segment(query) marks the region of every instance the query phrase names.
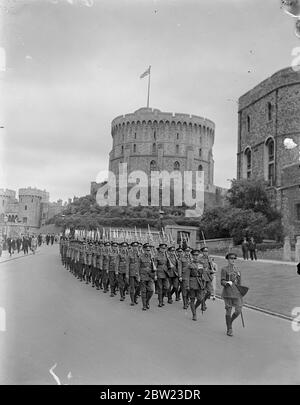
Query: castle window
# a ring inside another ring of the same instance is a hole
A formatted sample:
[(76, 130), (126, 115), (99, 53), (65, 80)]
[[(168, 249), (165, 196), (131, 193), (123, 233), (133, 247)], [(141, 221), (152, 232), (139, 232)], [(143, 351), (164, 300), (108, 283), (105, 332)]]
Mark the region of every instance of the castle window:
[(23, 223), (27, 223), (27, 217), (23, 217)]
[(177, 160), (174, 164), (174, 170), (180, 170), (180, 164)]
[(153, 160), (150, 162), (150, 171), (157, 170), (156, 162)]
[(136, 153), (136, 144), (134, 144), (133, 147), (133, 152)]
[(153, 136), (156, 141), (156, 132), (155, 130)]
[(176, 154), (179, 154), (179, 145), (176, 145)]
[(198, 166), (198, 171), (203, 171), (203, 166), (201, 165)]
[(123, 156), (124, 152), (124, 146), (122, 144), (121, 149), (121, 153)]
[(275, 146), (273, 138), (269, 138), (266, 143), (265, 146), (265, 156), (266, 160), (265, 171), (266, 179), (271, 187), (275, 184)]
[(134, 139), (136, 139), (136, 132), (134, 135)]
[(177, 133), (177, 140), (179, 140), (179, 133)]
[(33, 204), (33, 197), (31, 201)]
[(202, 157), (202, 149), (200, 147), (199, 152), (199, 157)]
[(152, 153), (156, 153), (156, 145), (157, 144), (153, 143), (152, 148)]
[(251, 175), (252, 167), (252, 154), (250, 149), (247, 149), (245, 153), (246, 163), (246, 175), (247, 179), (250, 179)]
[(299, 221), (300, 221), (300, 203), (296, 204), (296, 220)]
[(272, 105), (270, 102), (267, 104), (268, 116), (268, 121), (271, 121), (272, 119)]
[(27, 210), (27, 206), (26, 204), (24, 209)]
[(251, 128), (251, 122), (249, 114), (247, 117), (247, 131), (250, 132)]

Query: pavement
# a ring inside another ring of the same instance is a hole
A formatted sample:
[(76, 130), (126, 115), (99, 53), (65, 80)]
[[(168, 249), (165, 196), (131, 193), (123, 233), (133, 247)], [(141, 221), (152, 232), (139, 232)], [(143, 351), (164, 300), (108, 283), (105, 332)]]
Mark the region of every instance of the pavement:
[[(199, 312), (197, 322), (192, 321), (191, 311), (182, 310), (182, 302), (177, 302), (158, 309), (156, 296), (152, 297), (150, 311), (142, 311), (141, 304), (131, 308), (127, 295), (125, 302), (120, 302), (118, 297), (111, 298), (106, 294), (80, 282), (61, 265), (57, 245), (39, 248), (35, 255), (0, 263), (0, 316), (2, 313), (2, 328), (0, 332), (0, 384), (57, 384), (57, 376), (61, 384), (270, 384), (300, 384), (300, 329), (295, 323), (246, 308), (243, 309), (246, 328), (242, 327), (240, 318), (233, 323), (234, 337), (228, 337), (225, 332), (224, 304), (221, 300), (209, 301), (207, 310), (202, 316)], [(4, 310), (7, 318), (3, 329)]]

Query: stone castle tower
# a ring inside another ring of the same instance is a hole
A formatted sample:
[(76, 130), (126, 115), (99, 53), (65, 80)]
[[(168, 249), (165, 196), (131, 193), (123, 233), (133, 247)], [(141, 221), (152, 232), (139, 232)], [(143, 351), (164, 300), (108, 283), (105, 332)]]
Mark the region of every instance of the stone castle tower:
[(177, 113), (163, 112), (157, 109), (141, 108), (133, 113), (117, 117), (112, 121), (111, 132), (113, 143), (109, 158), (109, 170), (118, 175), (120, 163), (127, 163), (128, 174), (135, 170), (142, 170), (149, 175), (152, 170), (165, 170), (169, 172), (176, 170), (204, 170), (204, 176), (205, 190), (212, 191), (214, 182), (214, 171), (213, 148), (215, 132), (215, 125), (211, 120), (193, 115)]

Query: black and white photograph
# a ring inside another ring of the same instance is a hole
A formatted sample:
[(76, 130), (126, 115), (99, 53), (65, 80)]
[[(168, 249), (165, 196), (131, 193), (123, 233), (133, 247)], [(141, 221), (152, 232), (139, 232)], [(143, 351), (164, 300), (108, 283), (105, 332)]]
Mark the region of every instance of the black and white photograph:
[[(181, 399), (203, 400), (201, 387), (300, 386), (300, 0), (0, 0), (0, 386), (95, 386), (98, 400), (118, 399), (123, 401)], [(211, 402), (215, 394), (212, 388), (207, 399)], [(142, 395), (132, 387), (145, 387)]]

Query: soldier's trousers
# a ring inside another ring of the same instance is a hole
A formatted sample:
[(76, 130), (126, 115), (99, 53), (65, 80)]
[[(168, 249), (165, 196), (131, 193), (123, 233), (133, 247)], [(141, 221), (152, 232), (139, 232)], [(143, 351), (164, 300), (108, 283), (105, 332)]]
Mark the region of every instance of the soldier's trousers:
[(97, 273), (97, 268), (93, 266), (91, 266), (91, 272), (92, 286), (96, 285), (95, 284), (96, 277)]
[(146, 307), (147, 303), (148, 305), (149, 303), (154, 291), (154, 284), (153, 280), (149, 280), (145, 281), (141, 280), (140, 284), (141, 294), (142, 299), (143, 307)]
[(184, 307), (186, 309), (188, 305), (189, 295), (189, 290), (187, 288), (187, 282), (184, 278), (180, 284), (180, 285), (182, 296)]
[(135, 276), (130, 276), (129, 279), (129, 290), (132, 304), (133, 303), (136, 301), (136, 300), (140, 290), (140, 284)]
[(102, 277), (102, 270), (98, 268), (96, 268), (95, 281), (96, 288), (99, 289), (100, 287), (100, 283), (102, 280), (101, 281)]
[(128, 283), (126, 277), (126, 273), (119, 273), (118, 276), (118, 283), (119, 287), (120, 295), (121, 298), (125, 298), (125, 290), (127, 286)]
[(171, 277), (167, 280), (169, 280), (168, 300), (171, 301), (172, 299), (172, 295), (175, 293), (177, 301), (179, 298), (179, 281), (178, 277)]
[[(203, 290), (199, 288), (200, 289), (190, 289), (190, 303), (192, 314), (195, 315), (197, 307), (203, 302), (203, 300), (205, 297), (206, 290)], [(196, 299), (196, 304), (195, 302)]]
[(102, 280), (103, 288), (104, 292), (107, 292), (108, 291), (109, 283), (109, 272), (106, 270), (102, 270)]
[(109, 281), (111, 294), (115, 294), (116, 290), (116, 275), (114, 271), (109, 271), (108, 275), (109, 277)]
[(85, 268), (85, 275), (86, 283), (88, 284), (91, 280), (91, 265), (86, 265)]
[(166, 278), (158, 278), (157, 281), (158, 297), (160, 305), (162, 302), (163, 304), (163, 297), (168, 294), (167, 293), (169, 289), (169, 280)]

